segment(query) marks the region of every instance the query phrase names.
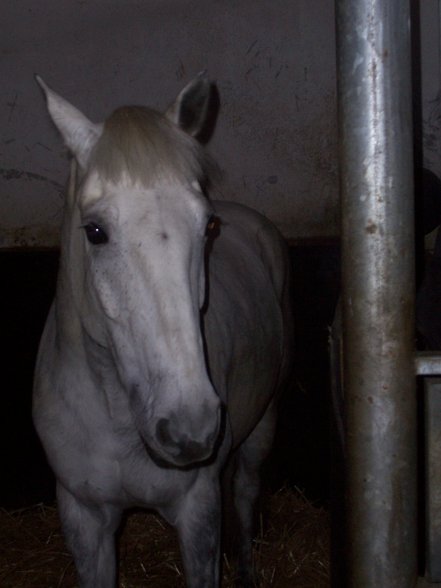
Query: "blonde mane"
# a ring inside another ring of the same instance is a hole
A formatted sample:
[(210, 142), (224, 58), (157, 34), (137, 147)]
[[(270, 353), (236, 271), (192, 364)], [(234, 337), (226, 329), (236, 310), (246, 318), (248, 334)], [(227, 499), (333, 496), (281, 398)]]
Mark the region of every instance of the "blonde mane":
[(92, 154), (91, 166), (106, 180), (116, 182), (123, 177), (129, 178), (135, 183), (140, 183), (145, 187), (152, 187), (160, 178), (168, 177), (183, 181), (202, 180), (206, 175), (207, 157), (201, 145), (194, 139), (182, 131), (162, 114), (146, 107), (136, 106), (126, 106), (116, 109), (105, 122), (103, 132)]

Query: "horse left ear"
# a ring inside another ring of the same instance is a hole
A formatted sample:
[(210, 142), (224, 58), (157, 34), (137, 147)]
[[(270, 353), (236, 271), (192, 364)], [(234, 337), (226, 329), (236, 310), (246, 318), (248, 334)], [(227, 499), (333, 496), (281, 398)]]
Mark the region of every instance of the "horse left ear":
[(199, 135), (204, 129), (208, 114), (211, 94), (211, 83), (205, 76), (204, 72), (202, 72), (186, 86), (179, 94), (175, 101), (167, 110), (165, 114), (169, 119), (190, 135), (195, 136)]

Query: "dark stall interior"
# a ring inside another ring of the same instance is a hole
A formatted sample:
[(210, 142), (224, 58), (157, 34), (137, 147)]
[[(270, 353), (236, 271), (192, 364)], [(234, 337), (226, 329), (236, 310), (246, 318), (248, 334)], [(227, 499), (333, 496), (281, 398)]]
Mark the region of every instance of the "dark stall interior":
[(33, 371), (40, 337), (55, 289), (58, 255), (55, 251), (34, 252), (22, 250), (14, 252), (1, 252), (0, 257), (0, 265), (3, 278), (3, 287), (1, 291), (1, 347), (4, 388), (2, 396), (2, 408), (0, 412), (0, 453), (2, 477), (3, 482), (0, 492), (0, 506), (5, 507), (19, 507), (43, 501), (50, 501), (54, 499), (54, 482), (39, 441), (33, 428), (31, 412)]

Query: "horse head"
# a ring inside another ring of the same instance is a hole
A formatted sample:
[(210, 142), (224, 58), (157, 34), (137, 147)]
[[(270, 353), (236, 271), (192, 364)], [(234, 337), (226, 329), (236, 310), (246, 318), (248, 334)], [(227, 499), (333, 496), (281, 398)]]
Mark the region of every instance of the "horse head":
[[(105, 382), (104, 387), (119, 386), (127, 396), (130, 411), (142, 440), (153, 454), (171, 465), (185, 466), (208, 459), (213, 453), (220, 430), (221, 404), (208, 375), (201, 329), (201, 310), (205, 297), (205, 252), (207, 232), (212, 225), (213, 209), (200, 188), (206, 162), (204, 152), (195, 138), (206, 118), (210, 91), (210, 83), (201, 75), (187, 86), (164, 115), (144, 107), (135, 106), (119, 108), (102, 124), (95, 124), (37, 78), (46, 96), (49, 113), (76, 161), (65, 211), (64, 235), (59, 284), (64, 290), (66, 325), (76, 322), (80, 326), (75, 336), (82, 338), (84, 349), (111, 360), (89, 362), (98, 382)], [(111, 386), (102, 374), (112, 364), (116, 376)], [(105, 389), (110, 398), (116, 391)]]

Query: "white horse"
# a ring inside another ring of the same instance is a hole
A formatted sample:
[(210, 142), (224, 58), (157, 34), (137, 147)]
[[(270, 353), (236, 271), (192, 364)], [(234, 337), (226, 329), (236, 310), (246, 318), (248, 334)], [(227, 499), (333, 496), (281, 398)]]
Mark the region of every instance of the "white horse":
[(207, 159), (194, 137), (201, 131), (207, 112), (211, 84), (200, 76), (185, 88), (164, 115), (143, 107), (124, 107), (115, 111), (103, 124), (94, 124), (37, 78), (46, 96), (49, 113), (74, 157), (64, 215), (57, 291), (41, 341), (36, 370), (33, 412), (35, 424), (57, 479), (57, 498), (65, 539), (73, 555), (81, 588), (109, 588), (116, 585), (114, 536), (124, 508), (141, 506), (155, 509), (177, 529), (188, 587), (218, 587), (220, 583), (221, 473), (231, 482), (231, 494), (238, 521), (238, 579), (244, 587), (252, 585), (251, 549), (253, 508), (259, 489), (259, 469), (272, 444), (278, 392), (286, 382), (291, 362), (292, 327), (290, 310), (289, 263), (286, 246), (275, 228), (259, 214), (238, 204), (209, 201), (200, 188)]

